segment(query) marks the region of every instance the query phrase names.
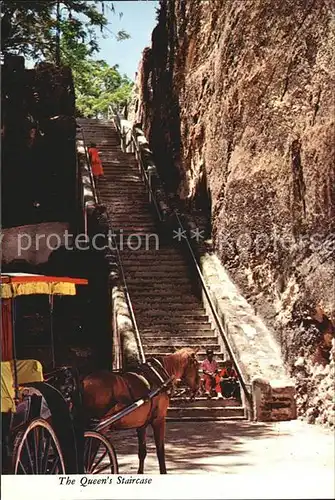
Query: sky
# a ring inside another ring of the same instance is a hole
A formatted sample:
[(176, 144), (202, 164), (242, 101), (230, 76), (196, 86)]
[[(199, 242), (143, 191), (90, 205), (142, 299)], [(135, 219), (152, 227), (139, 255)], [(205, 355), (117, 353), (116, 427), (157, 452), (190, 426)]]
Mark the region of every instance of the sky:
[[(120, 73), (125, 74), (133, 80), (141, 57), (141, 54), (144, 48), (151, 45), (151, 35), (152, 31), (156, 25), (156, 10), (159, 5), (159, 1), (147, 0), (130, 0), (126, 1), (122, 0), (113, 0), (115, 11), (114, 15), (108, 8), (105, 14), (109, 22), (108, 29), (114, 33), (124, 29), (132, 38), (122, 41), (117, 41), (110, 32), (105, 33), (108, 38), (104, 39), (99, 35), (100, 52), (94, 57), (106, 60), (109, 65), (113, 65), (118, 64)], [(119, 13), (123, 14), (120, 19)]]

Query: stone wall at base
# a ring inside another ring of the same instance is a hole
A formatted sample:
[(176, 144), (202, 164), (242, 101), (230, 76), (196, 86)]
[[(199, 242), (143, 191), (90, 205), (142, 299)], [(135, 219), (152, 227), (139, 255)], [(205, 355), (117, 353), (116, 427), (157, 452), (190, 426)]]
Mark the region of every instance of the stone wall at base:
[[(272, 333), (244, 298), (221, 264), (218, 258), (214, 254), (204, 253), (200, 259), (201, 270), (213, 302), (246, 383), (251, 387), (253, 402), (253, 419), (260, 421), (274, 421), (295, 419), (297, 416), (295, 394), (295, 385), (284, 366), (279, 347)], [(202, 296), (210, 319), (212, 315), (205, 296)], [(217, 332), (219, 338), (221, 333)]]

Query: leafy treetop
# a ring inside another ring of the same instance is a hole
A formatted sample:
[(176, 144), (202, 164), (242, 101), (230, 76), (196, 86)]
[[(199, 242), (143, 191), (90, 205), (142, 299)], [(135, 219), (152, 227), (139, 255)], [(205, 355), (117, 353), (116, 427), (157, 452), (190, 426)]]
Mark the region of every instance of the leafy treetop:
[[(92, 117), (106, 114), (110, 103), (124, 105), (129, 98), (132, 86), (131, 81), (125, 76), (121, 76), (117, 65), (110, 67), (104, 60), (95, 60), (91, 57), (99, 51), (96, 35), (97, 26), (102, 33), (106, 31), (110, 32), (105, 14), (107, 9), (114, 11), (113, 3), (102, 1), (66, 0), (61, 2), (56, 0), (21, 1), (1, 0), (1, 28), (2, 50), (3, 54), (20, 54), (37, 61), (44, 60), (58, 63), (56, 45), (59, 44), (60, 58), (62, 63), (71, 67), (76, 91), (78, 113), (83, 116)], [(119, 41), (130, 37), (126, 32), (121, 31), (116, 34), (112, 33)]]

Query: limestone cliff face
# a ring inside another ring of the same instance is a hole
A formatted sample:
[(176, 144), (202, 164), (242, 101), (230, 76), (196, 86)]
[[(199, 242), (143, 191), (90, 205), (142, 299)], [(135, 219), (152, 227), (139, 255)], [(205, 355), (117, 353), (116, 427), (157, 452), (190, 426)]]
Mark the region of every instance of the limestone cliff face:
[(276, 333), (288, 361), (292, 367), (302, 347), (319, 346), (318, 354), (323, 360), (329, 356), (335, 313), (334, 280), (335, 197), (334, 144), (334, 77), (335, 15), (331, 1), (323, 0), (169, 0), (161, 2), (158, 24), (152, 34), (152, 47), (145, 49), (139, 71), (137, 121), (141, 122), (153, 148), (159, 170), (168, 190), (176, 192), (189, 205), (202, 207), (212, 219), (212, 236), (215, 250), (245, 294)]

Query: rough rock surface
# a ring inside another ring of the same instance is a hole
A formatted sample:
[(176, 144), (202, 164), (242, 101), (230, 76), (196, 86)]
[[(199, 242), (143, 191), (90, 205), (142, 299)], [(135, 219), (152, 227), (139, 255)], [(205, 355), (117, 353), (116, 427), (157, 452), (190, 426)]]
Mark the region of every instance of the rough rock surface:
[(177, 192), (187, 206), (200, 208), (211, 220), (213, 241), (216, 252), (246, 297), (273, 330), (293, 375), (297, 372), (295, 365), (303, 346), (305, 363), (311, 367), (307, 386), (301, 388), (300, 408), (303, 413), (316, 405), (314, 395), (323, 391), (317, 369), (328, 370), (335, 315), (334, 270), (335, 200), (334, 139), (334, 66), (335, 20), (331, 1), (325, 0), (246, 0), (242, 2), (215, 0), (168, 0), (162, 2), (157, 26), (152, 34), (152, 47), (145, 49), (139, 71), (136, 121), (142, 124), (153, 149), (159, 171), (168, 191)]

